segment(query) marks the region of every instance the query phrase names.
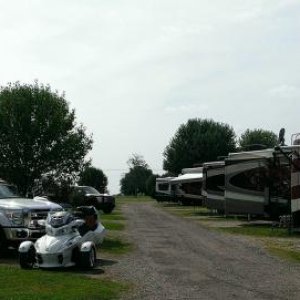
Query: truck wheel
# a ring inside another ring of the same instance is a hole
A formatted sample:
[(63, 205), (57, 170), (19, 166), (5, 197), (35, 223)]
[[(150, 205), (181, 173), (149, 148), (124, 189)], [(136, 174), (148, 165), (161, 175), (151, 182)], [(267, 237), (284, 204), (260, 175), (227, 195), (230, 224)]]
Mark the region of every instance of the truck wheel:
[(105, 214), (108, 214), (112, 212), (113, 208), (104, 208), (103, 211)]
[(80, 262), (81, 260), (81, 266), (85, 268), (94, 268), (96, 264), (96, 252), (93, 246), (90, 251), (86, 252), (81, 252), (81, 257)]
[(4, 232), (2, 228), (0, 226), (0, 253), (2, 253), (6, 251), (7, 249), (7, 240)]
[(36, 259), (35, 258), (35, 250), (32, 246), (27, 253), (20, 253), (19, 258), (19, 262), (22, 269), (32, 269), (34, 265)]

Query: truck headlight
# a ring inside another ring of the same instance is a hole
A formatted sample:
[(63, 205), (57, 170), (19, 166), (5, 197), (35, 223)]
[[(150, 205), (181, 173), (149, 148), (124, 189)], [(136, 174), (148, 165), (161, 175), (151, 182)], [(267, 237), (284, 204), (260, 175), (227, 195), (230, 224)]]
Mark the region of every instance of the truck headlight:
[(22, 210), (9, 210), (5, 212), (5, 213), (8, 219), (11, 221), (12, 225), (19, 226), (23, 226), (24, 224), (24, 216)]

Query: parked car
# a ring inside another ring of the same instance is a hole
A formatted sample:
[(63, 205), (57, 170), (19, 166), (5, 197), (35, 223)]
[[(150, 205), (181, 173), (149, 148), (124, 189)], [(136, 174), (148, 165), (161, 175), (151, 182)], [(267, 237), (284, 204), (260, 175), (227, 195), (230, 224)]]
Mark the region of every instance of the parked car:
[(105, 213), (111, 213), (113, 210), (115, 206), (115, 199), (113, 196), (106, 194), (102, 194), (97, 190), (94, 188), (90, 186), (74, 186), (71, 195), (71, 202), (73, 206), (93, 206), (97, 208), (95, 209), (101, 210)]
[(61, 206), (50, 201), (24, 198), (20, 197), (12, 187), (8, 184), (1, 182), (0, 185), (0, 251), (10, 246), (17, 247), (23, 240), (35, 240), (45, 234), (45, 228), (40, 226), (38, 223), (39, 220), (45, 220), (50, 211), (58, 211), (63, 210)]

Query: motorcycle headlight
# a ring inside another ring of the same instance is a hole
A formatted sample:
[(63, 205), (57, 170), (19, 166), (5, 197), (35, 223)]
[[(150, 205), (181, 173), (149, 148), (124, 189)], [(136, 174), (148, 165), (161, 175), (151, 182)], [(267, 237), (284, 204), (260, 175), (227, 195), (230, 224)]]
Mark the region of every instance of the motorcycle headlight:
[(11, 221), (12, 225), (19, 226), (23, 226), (24, 224), (24, 216), (22, 210), (9, 210), (5, 213), (7, 217), (10, 221)]

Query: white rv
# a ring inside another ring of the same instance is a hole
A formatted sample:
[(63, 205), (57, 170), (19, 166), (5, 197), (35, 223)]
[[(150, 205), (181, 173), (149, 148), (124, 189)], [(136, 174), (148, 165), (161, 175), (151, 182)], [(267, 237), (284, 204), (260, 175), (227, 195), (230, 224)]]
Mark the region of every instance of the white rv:
[(213, 162), (208, 162), (203, 164), (203, 189), (202, 193), (204, 198), (204, 205), (210, 209), (217, 210), (218, 213), (223, 214), (225, 211), (225, 161), (215, 161)]
[(164, 177), (160, 178), (157, 178), (156, 181), (155, 194), (155, 198), (158, 202), (163, 201), (171, 201), (174, 199), (175, 191), (174, 193), (175, 186), (172, 186), (171, 184), (171, 180), (175, 177)]
[(182, 174), (176, 177), (171, 180), (171, 184), (176, 186), (175, 190), (175, 194), (177, 201), (178, 201), (185, 205), (202, 205), (203, 196), (202, 195), (203, 170), (202, 167), (197, 167), (193, 168), (187, 168), (182, 170)]

